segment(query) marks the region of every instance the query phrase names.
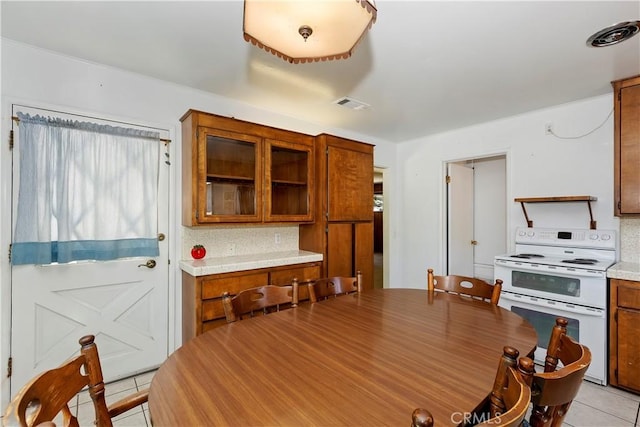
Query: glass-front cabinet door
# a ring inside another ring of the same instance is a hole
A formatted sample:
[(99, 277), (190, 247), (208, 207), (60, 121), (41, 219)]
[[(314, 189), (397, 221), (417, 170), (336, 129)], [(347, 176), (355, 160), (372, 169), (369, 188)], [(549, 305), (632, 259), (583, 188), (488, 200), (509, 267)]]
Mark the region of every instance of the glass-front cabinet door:
[(265, 221), (293, 221), (304, 222), (313, 220), (313, 176), (314, 168), (312, 144), (303, 144), (266, 139), (265, 144)]
[(199, 177), (198, 184), (198, 222), (202, 223), (211, 222), (249, 222), (262, 220), (262, 164), (261, 159), (262, 145), (261, 138), (254, 136), (216, 129), (205, 128), (201, 127), (198, 132), (198, 162)]

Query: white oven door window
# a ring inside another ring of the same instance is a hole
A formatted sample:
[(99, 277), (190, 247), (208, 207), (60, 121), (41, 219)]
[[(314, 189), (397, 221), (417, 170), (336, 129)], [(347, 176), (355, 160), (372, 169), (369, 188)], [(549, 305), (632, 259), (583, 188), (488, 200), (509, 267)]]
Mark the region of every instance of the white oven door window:
[(538, 346), (535, 353), (535, 361), (539, 364), (544, 364), (545, 357), (551, 331), (557, 317), (564, 317), (569, 321), (567, 334), (589, 348), (592, 354), (592, 361), (586, 375), (587, 379), (606, 386), (606, 344), (606, 313), (602, 309), (578, 306), (570, 304), (533, 297), (518, 295), (507, 292), (502, 292), (499, 306), (508, 309), (526, 319), (535, 328), (538, 335)]
[(502, 290), (513, 293), (527, 295), (584, 306), (606, 308), (606, 278), (604, 272), (578, 269), (569, 270), (565, 269), (560, 270), (549, 266), (523, 266), (511, 267), (496, 263), (495, 268), (495, 277), (500, 278), (504, 281)]

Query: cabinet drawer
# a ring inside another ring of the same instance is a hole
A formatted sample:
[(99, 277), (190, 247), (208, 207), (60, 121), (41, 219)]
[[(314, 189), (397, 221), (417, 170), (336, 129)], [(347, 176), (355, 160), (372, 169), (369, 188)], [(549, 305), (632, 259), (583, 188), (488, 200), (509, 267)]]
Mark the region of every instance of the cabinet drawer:
[(293, 278), (297, 278), (300, 284), (298, 297), (300, 301), (309, 299), (308, 288), (306, 282), (310, 280), (314, 280), (320, 278), (320, 266), (318, 265), (309, 266), (296, 268), (276, 271), (271, 272), (270, 284), (275, 285), (288, 285), (292, 282)]
[(618, 286), (618, 299), (617, 303), (618, 307), (621, 307), (633, 309), (640, 309), (640, 287), (622, 286)]
[(268, 272), (255, 274), (235, 275), (230, 277), (210, 279), (203, 279), (201, 297), (204, 300), (218, 297), (222, 297), (224, 292), (228, 292), (233, 295), (242, 290), (257, 287), (268, 285)]
[(318, 265), (309, 266), (289, 269), (272, 271), (270, 275), (270, 284), (279, 286), (291, 284), (292, 281), (295, 277), (301, 283), (310, 280), (318, 279), (320, 276), (320, 266)]
[(225, 314), (223, 305), (222, 298), (217, 298), (213, 299), (202, 301), (202, 321), (204, 322), (220, 318), (225, 318)]

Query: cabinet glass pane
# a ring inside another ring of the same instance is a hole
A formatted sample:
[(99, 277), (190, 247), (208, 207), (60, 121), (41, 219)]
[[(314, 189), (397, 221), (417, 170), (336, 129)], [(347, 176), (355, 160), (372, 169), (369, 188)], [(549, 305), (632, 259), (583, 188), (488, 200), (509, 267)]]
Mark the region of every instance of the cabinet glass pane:
[(301, 151), (274, 146), (271, 146), (271, 215), (304, 215), (308, 213), (308, 181), (307, 183), (309, 154), (305, 151)]
[(207, 135), (206, 177), (207, 181), (206, 192), (207, 205), (206, 210), (206, 215), (254, 215), (256, 211), (255, 177), (256, 161), (256, 146), (252, 143)]

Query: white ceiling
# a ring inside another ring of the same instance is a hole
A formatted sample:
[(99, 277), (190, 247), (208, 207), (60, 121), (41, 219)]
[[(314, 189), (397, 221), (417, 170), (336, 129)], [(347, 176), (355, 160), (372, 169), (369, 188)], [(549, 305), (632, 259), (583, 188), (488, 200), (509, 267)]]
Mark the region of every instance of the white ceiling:
[[(588, 48), (585, 41), (592, 33), (621, 21), (640, 20), (640, 1), (417, 1), (377, 0), (378, 20), (350, 59), (307, 64), (290, 64), (244, 41), (242, 34), (243, 1), (51, 2), (1, 1), (1, 37), (199, 89), (330, 128), (340, 128), (390, 142), (397, 142), (611, 92), (610, 81), (640, 74), (640, 35), (620, 44), (604, 48)], [(371, 105), (370, 109), (355, 111), (332, 103), (345, 95)]]

